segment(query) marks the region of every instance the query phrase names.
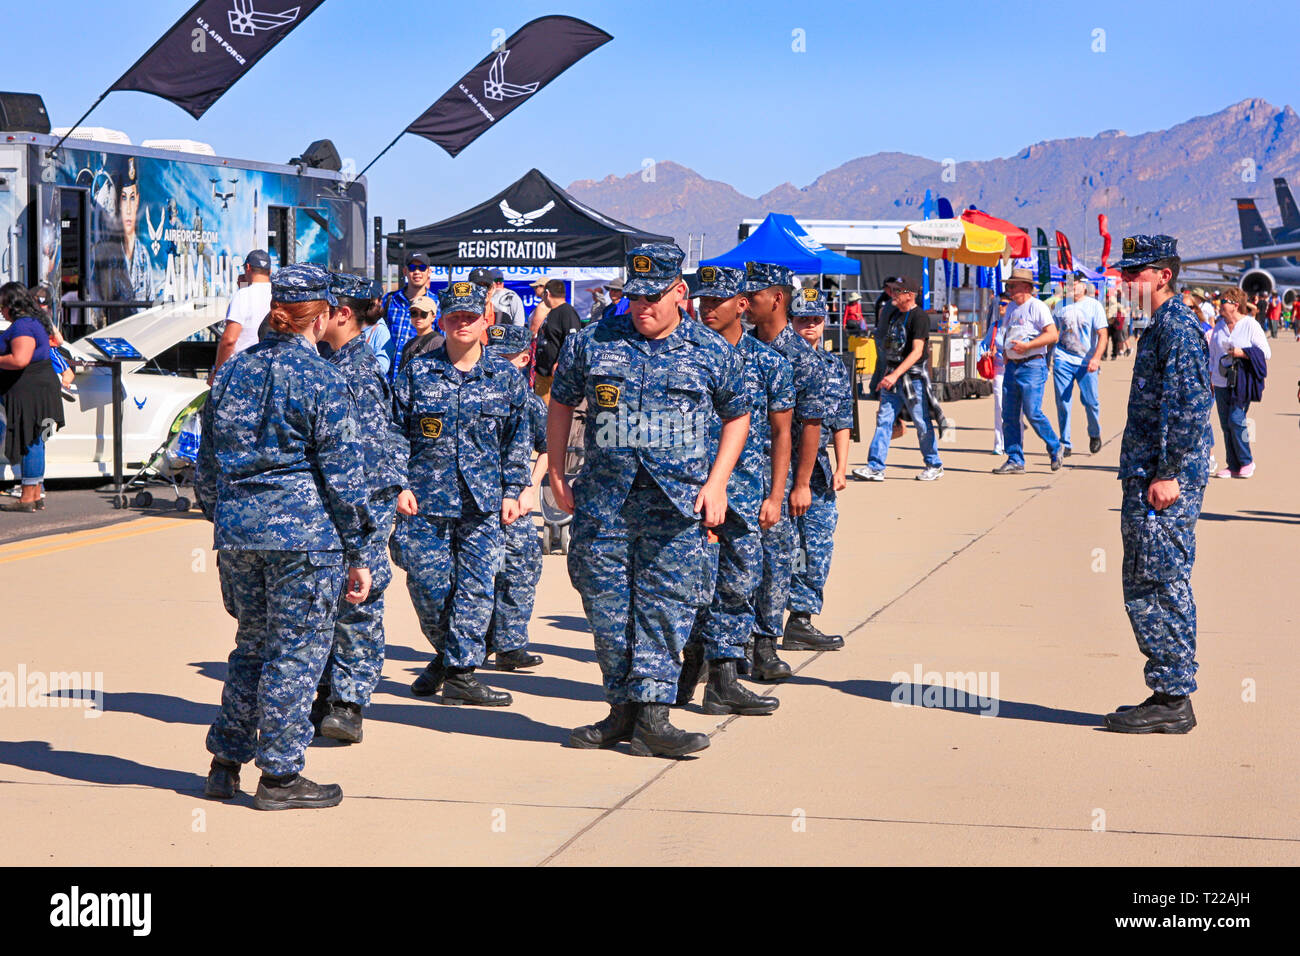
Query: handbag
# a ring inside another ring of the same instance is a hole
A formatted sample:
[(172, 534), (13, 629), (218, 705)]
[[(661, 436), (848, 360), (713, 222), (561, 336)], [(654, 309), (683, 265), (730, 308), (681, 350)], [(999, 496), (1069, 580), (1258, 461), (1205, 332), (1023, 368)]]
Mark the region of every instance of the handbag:
[(996, 374), (995, 369), (995, 364), (992, 351), (990, 350), (977, 360), (976, 367), (977, 373), (984, 379), (989, 380), (993, 380)]

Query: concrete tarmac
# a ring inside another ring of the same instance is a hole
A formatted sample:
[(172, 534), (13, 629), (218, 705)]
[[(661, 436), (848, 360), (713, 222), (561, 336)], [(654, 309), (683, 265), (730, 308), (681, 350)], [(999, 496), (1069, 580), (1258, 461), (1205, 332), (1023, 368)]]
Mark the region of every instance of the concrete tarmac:
[[(0, 546), (4, 601), (0, 630), (0, 835), (6, 863), (77, 865), (364, 864), (842, 864), (1243, 865), (1300, 863), (1296, 792), (1300, 719), (1289, 694), (1300, 678), (1293, 642), (1298, 629), (1293, 580), (1300, 507), (1295, 490), (1300, 454), (1295, 391), (1300, 345), (1276, 339), (1266, 398), (1252, 410), (1258, 471), (1252, 480), (1212, 480), (1199, 529), (1194, 583), (1199, 609), (1198, 727), (1187, 736), (1122, 736), (1099, 730), (1101, 714), (1148, 696), (1120, 590), (1119, 486), (1115, 475), (1132, 359), (1102, 365), (1102, 452), (1088, 456), (1084, 416), (1075, 405), (1075, 455), (1053, 475), (1041, 442), (1028, 436), (1029, 472), (995, 477), (989, 398), (944, 406), (959, 428), (940, 448), (947, 475), (933, 484), (912, 481), (922, 465), (913, 432), (895, 444), (884, 483), (851, 482), (844, 494), (822, 629), (847, 634), (847, 647), (832, 653), (783, 652), (797, 675), (772, 688), (782, 705), (772, 717), (718, 718), (693, 708), (673, 711), (676, 724), (712, 735), (711, 747), (692, 759), (673, 761), (564, 747), (570, 729), (606, 714), (589, 631), (561, 555), (547, 556), (531, 634), (546, 662), (533, 673), (479, 672), (485, 682), (515, 694), (510, 709), (457, 708), (414, 698), (407, 686), (429, 658), (399, 571), (388, 597), (389, 652), (360, 746), (318, 740), (308, 752), (307, 776), (343, 785), (344, 803), (332, 810), (260, 813), (250, 807), (259, 772), (245, 766), (242, 796), (227, 805), (202, 799), (206, 729), (216, 712), (235, 627), (220, 599), (210, 527), (200, 516), (160, 513), (104, 527), (14, 540)], [(866, 441), (852, 446), (852, 466), (866, 463)], [(863, 402), (864, 440), (876, 405)]]

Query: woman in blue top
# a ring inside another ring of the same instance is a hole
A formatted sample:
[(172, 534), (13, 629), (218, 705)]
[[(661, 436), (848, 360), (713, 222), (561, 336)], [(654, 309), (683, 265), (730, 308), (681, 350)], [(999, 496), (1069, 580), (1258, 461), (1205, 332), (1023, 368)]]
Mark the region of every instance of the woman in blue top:
[(0, 397), (3, 401), (5, 424), (3, 428), (5, 457), (12, 467), (20, 463), (22, 478), (21, 499), (0, 504), (0, 511), (33, 512), (43, 509), (42, 488), (45, 469), (45, 441), (54, 426), (62, 427), (64, 423), (59, 384), (50, 359), (50, 336), (38, 305), (28, 290), (21, 283), (11, 282), (0, 287), (0, 314), (12, 324), (0, 335)]

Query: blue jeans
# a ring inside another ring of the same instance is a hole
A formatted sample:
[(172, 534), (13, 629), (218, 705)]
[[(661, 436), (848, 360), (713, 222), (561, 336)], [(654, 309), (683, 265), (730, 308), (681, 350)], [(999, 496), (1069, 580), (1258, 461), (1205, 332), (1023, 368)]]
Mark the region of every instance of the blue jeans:
[(45, 473), (45, 458), (44, 437), (38, 436), (37, 440), (29, 447), (22, 459), (22, 485), (37, 485), (42, 483)]
[(913, 420), (925, 465), (932, 467), (942, 467), (942, 462), (937, 452), (935, 430), (931, 425), (929, 410), (926, 403), (924, 381), (905, 374), (898, 382), (893, 390), (881, 389), (876, 430), (870, 446), (868, 464), (872, 470), (884, 470), (895, 420), (905, 403)]
[(1228, 468), (1234, 472), (1254, 462), (1247, 437), (1246, 419), (1249, 403), (1244, 406), (1238, 406), (1233, 404), (1233, 390), (1226, 387), (1215, 387), (1214, 390), (1219, 419), (1225, 442)]
[(1022, 411), (1035, 431), (1045, 442), (1052, 459), (1060, 454), (1060, 443), (1041, 407), (1047, 376), (1046, 359), (1041, 356), (1022, 361), (1007, 361), (1004, 376), (1003, 416), (1004, 445), (1009, 461), (1024, 466)]
[(1080, 399), (1087, 417), (1089, 437), (1100, 437), (1098, 381), (1098, 372), (1088, 372), (1089, 356), (1078, 357), (1057, 348), (1054, 359), (1053, 378), (1061, 445), (1072, 448), (1070, 439), (1073, 390), (1077, 381), (1079, 389)]

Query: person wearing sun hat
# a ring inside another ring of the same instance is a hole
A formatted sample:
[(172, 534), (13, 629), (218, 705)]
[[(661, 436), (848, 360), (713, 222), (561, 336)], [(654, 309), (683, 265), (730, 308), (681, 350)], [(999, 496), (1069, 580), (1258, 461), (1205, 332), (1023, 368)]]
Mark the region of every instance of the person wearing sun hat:
[(1016, 267), (1005, 281), (1005, 288), (1011, 303), (1003, 320), (999, 340), (1006, 362), (1003, 384), (1003, 444), (1008, 459), (992, 472), (998, 474), (1023, 474), (1025, 470), (1022, 413), (1048, 448), (1051, 471), (1059, 471), (1062, 461), (1062, 445), (1041, 406), (1047, 379), (1047, 349), (1058, 341), (1059, 334), (1048, 306), (1035, 296), (1037, 282), (1031, 270)]

